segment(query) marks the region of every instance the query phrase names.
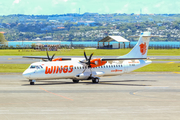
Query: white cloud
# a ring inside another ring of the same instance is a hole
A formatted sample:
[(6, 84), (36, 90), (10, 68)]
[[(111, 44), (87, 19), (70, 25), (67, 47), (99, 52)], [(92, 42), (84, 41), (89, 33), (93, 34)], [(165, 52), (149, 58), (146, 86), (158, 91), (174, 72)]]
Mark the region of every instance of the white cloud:
[(146, 14), (150, 13), (148, 7), (144, 7), (142, 10), (143, 13), (141, 14)]
[(20, 4), (18, 3), (22, 0), (15, 0), (13, 1), (13, 5), (16, 4)]
[(123, 6), (125, 7), (123, 8), (127, 8), (129, 5), (129, 4), (127, 4)]
[(77, 9), (72, 9), (71, 12), (73, 13), (77, 13)]
[(72, 2), (71, 5), (76, 5), (77, 3), (76, 2)]
[(163, 2), (161, 2), (155, 5), (154, 7), (159, 7), (163, 5), (164, 4), (164, 0)]
[(40, 6), (38, 6), (34, 8), (33, 13), (34, 14), (39, 14), (42, 9)]
[(52, 0), (53, 5), (55, 5), (63, 2), (67, 2), (69, 0)]

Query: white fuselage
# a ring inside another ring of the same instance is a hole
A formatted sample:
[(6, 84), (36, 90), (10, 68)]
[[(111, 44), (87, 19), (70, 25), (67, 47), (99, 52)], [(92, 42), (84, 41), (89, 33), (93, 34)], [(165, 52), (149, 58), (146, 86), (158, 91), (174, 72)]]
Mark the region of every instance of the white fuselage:
[(85, 67), (86, 65), (80, 62), (79, 61), (79, 57), (78, 60), (76, 59), (69, 61), (65, 61), (47, 62), (38, 62), (31, 64), (29, 68), (25, 71), (24, 70), (23, 76), (28, 79), (31, 80), (42, 80), (49, 79), (47, 80), (54, 79), (71, 79), (84, 80), (88, 79), (90, 75), (95, 76), (93, 77), (110, 76), (119, 75), (125, 73), (127, 73), (151, 63), (151, 61), (147, 60), (129, 60), (117, 61), (113, 61), (110, 63), (108, 62), (104, 65), (99, 67), (91, 68)]

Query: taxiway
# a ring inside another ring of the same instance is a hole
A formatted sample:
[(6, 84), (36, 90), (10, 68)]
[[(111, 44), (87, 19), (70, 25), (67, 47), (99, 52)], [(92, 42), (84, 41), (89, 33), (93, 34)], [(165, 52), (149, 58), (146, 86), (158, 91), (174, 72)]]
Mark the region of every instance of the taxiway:
[(36, 82), (35, 85), (29, 85), (28, 80), (24, 79), (21, 74), (12, 74), (8, 73), (4, 74), (0, 73), (0, 118), (4, 120), (23, 120), (34, 119), (32, 120), (41, 119), (45, 120), (50, 119), (70, 119), (68, 120), (77, 119), (75, 120), (84, 119), (82, 120), (91, 119), (96, 119), (107, 120), (112, 119), (117, 120), (121, 119), (146, 120), (159, 120), (174, 119), (176, 120), (180, 118), (180, 72), (172, 73), (174, 72), (134, 72), (120, 76), (108, 77), (101, 78), (100, 83), (98, 84), (94, 84), (90, 81), (80, 81), (80, 83), (74, 83), (70, 80), (55, 80), (51, 81), (47, 80), (46, 81)]

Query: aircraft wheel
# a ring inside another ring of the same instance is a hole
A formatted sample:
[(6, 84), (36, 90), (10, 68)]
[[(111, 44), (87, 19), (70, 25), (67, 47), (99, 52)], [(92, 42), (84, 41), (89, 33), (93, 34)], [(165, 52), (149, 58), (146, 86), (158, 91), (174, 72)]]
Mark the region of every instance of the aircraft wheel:
[(34, 85), (34, 82), (30, 82), (30, 85)]
[(30, 84), (31, 85), (35, 85), (33, 84), (37, 81), (35, 80), (29, 80)]
[(79, 83), (79, 80), (73, 80), (74, 83)]
[(92, 81), (94, 83), (99, 83), (99, 78), (93, 78)]

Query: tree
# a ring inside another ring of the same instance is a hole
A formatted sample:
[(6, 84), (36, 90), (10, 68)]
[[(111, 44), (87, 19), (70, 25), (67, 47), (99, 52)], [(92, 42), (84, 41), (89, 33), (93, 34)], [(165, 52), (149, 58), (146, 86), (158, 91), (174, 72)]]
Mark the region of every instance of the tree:
[(8, 43), (3, 34), (1, 32), (0, 34), (0, 44), (7, 45)]

